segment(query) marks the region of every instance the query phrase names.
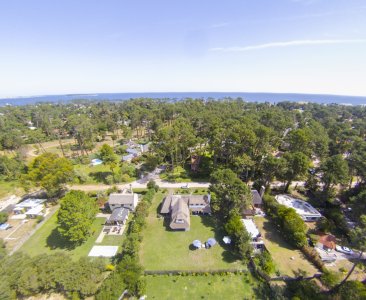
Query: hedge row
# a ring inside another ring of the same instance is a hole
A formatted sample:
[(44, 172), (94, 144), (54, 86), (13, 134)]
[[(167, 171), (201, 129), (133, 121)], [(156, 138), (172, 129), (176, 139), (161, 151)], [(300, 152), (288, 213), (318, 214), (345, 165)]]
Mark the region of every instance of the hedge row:
[(121, 256), (118, 261), (115, 269), (103, 283), (100, 288), (95, 298), (97, 300), (101, 300), (118, 299), (127, 288), (129, 294), (133, 296), (139, 296), (145, 294), (145, 282), (143, 276), (143, 269), (140, 265), (138, 256), (140, 243), (142, 240), (142, 231), (146, 224), (146, 218), (148, 215), (148, 211), (155, 194), (155, 188), (150, 188), (146, 193), (136, 208), (133, 218), (130, 222), (126, 234), (126, 238), (122, 246), (123, 248)]

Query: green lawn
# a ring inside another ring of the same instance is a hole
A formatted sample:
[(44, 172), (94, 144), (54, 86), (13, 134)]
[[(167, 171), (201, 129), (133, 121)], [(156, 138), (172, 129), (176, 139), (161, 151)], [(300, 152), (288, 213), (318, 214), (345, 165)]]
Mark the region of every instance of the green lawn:
[[(104, 182), (104, 178), (112, 174), (111, 170), (109, 166), (103, 164), (95, 166), (79, 164), (74, 166), (75, 170), (76, 171), (88, 175), (88, 179), (85, 183), (87, 184)], [(118, 167), (116, 167), (115, 172), (117, 172), (118, 171)]]
[(203, 242), (212, 237), (221, 243), (224, 232), (216, 227), (213, 217), (209, 216), (199, 217), (201, 216), (191, 216), (191, 226), (190, 231), (172, 231), (168, 229), (164, 223), (164, 219), (157, 217), (157, 209), (164, 196), (162, 193), (158, 193), (150, 209), (149, 215), (147, 219), (147, 225), (144, 231), (140, 254), (141, 261), (146, 270), (206, 270), (229, 269), (244, 269), (247, 267), (235, 258), (229, 250), (218, 243), (210, 249), (191, 250), (190, 247), (192, 242), (197, 239)]
[(193, 181), (194, 182), (208, 182), (210, 178), (193, 178), (190, 173), (190, 172), (180, 166), (176, 167), (175, 167), (173, 171), (165, 172), (161, 173), (159, 176), (162, 180), (165, 180), (169, 182), (186, 182), (188, 183)]
[(105, 221), (105, 218), (96, 218), (92, 226), (92, 230), (93, 234), (81, 245), (73, 249), (68, 248), (68, 244), (59, 236), (56, 229), (57, 225), (57, 211), (53, 216), (42, 225), (29, 239), (20, 249), (19, 251), (23, 252), (32, 256), (45, 253), (46, 254), (50, 254), (56, 251), (61, 251), (69, 253), (76, 259), (87, 256), (89, 252), (94, 245), (96, 240), (102, 229), (103, 225)]
[(255, 217), (254, 221), (263, 237), (263, 240), (275, 263), (277, 268), (280, 272), (282, 276), (283, 275), (293, 276), (299, 273), (300, 270), (305, 271), (308, 275), (312, 275), (318, 272), (318, 271), (306, 258), (301, 252), (286, 242), (281, 235), (281, 233), (277, 231), (273, 224), (268, 219), (261, 217)]
[(185, 299), (221, 299), (225, 300), (262, 299), (261, 295), (258, 295), (259, 289), (257, 289), (258, 283), (250, 274), (244, 273), (246, 274), (237, 275), (231, 274), (223, 276), (216, 275), (200, 276), (146, 276), (147, 287), (146, 288), (146, 294), (148, 299), (172, 299), (176, 300)]
[(23, 190), (20, 186), (19, 182), (13, 181), (7, 182), (9, 181), (1, 181), (0, 184), (0, 199), (4, 197), (9, 196), (14, 194), (16, 195), (20, 195), (23, 191)]

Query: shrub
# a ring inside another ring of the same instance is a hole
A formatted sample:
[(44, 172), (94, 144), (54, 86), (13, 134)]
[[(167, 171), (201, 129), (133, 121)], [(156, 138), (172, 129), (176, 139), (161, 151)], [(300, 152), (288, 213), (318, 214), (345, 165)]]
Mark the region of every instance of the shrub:
[(110, 185), (114, 183), (114, 179), (113, 175), (108, 175), (105, 179), (106, 183)]
[(159, 187), (154, 180), (150, 180), (147, 184), (147, 188), (150, 189), (154, 189), (156, 193), (157, 192), (159, 191)]
[(254, 259), (258, 267), (264, 272), (268, 275), (269, 275), (275, 272), (275, 265), (269, 252), (265, 250), (262, 253), (255, 257), (255, 259)]
[(338, 283), (340, 279), (340, 275), (338, 273), (327, 270), (325, 270), (321, 276), (320, 278), (323, 284), (324, 284), (329, 288), (334, 286)]
[(0, 212), (0, 224), (5, 223), (7, 222), (8, 218), (8, 213), (4, 212)]
[(317, 267), (321, 270), (325, 269), (324, 268), (324, 264), (320, 257), (318, 253), (315, 249), (308, 246), (305, 246), (301, 248), (301, 250), (306, 257)]
[(43, 221), (44, 220), (44, 216), (40, 215), (39, 214), (36, 218), (36, 222), (39, 223)]
[(279, 228), (280, 228), (283, 235), (286, 240), (298, 248), (304, 247), (307, 243), (306, 232), (307, 228), (304, 222), (301, 217), (297, 214), (295, 210), (291, 208), (287, 208), (286, 206), (278, 204), (274, 197), (266, 193), (263, 198), (264, 202), (264, 208), (266, 213)]

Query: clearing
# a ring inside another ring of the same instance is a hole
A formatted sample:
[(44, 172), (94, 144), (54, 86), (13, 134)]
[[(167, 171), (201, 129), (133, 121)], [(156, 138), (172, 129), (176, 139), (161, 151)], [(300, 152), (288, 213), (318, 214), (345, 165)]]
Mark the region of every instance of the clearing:
[(275, 263), (278, 270), (280, 271), (281, 275), (295, 276), (299, 274), (299, 271), (305, 271), (307, 275), (312, 275), (318, 272), (318, 271), (306, 258), (300, 251), (293, 247), (289, 244), (282, 238), (281, 233), (277, 231), (273, 223), (267, 219), (263, 217), (255, 217), (254, 221), (262, 235), (263, 240), (266, 247), (270, 253)]
[(169, 276), (165, 275), (157, 276), (146, 276), (147, 287), (146, 288), (146, 294), (149, 299), (173, 299), (177, 300), (184, 299), (224, 299), (226, 300), (259, 299), (263, 298), (258, 287), (258, 282), (248, 273), (238, 275), (232, 274), (222, 276), (217, 274), (204, 276), (205, 275), (195, 276)]
[[(60, 237), (57, 231), (57, 212), (52, 217), (45, 222), (29, 239), (18, 251), (34, 256), (41, 254), (50, 254), (56, 251), (61, 251), (69, 253), (76, 259), (87, 256), (92, 247), (95, 245), (95, 241), (99, 235), (102, 229), (106, 219), (104, 218), (96, 218), (92, 225), (92, 230), (93, 234), (81, 245), (73, 249), (68, 246), (70, 245)], [(108, 239), (108, 241), (103, 240), (103, 243), (98, 245), (104, 245), (107, 241), (110, 246), (120, 246), (121, 238), (117, 238), (115, 239)]]
[[(146, 270), (199, 270), (203, 271), (223, 269), (246, 269), (246, 266), (241, 263), (231, 252), (227, 246), (221, 245), (224, 234), (223, 230), (216, 226), (214, 218), (210, 216), (191, 216), (191, 226), (190, 231), (173, 231), (169, 229), (164, 219), (157, 215), (158, 208), (165, 195), (158, 192), (150, 208), (149, 215), (147, 218), (147, 225), (143, 233), (143, 239), (140, 254), (141, 261)], [(213, 237), (219, 242), (210, 249), (206, 249), (190, 250), (191, 244), (194, 240), (198, 239), (203, 242), (212, 237)]]

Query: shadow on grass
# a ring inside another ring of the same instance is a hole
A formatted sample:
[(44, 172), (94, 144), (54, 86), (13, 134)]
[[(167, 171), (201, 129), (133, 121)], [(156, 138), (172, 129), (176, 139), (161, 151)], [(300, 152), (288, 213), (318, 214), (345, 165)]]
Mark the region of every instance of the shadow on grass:
[(69, 250), (74, 250), (77, 245), (69, 242), (62, 237), (58, 231), (57, 228), (54, 228), (51, 233), (48, 237), (46, 241), (48, 247), (52, 250), (60, 249)]
[(276, 244), (280, 247), (285, 248), (289, 250), (296, 250), (296, 248), (292, 246), (283, 239), (280, 232), (276, 229), (275, 225), (270, 221), (264, 221), (263, 226), (264, 231), (265, 229), (265, 238), (274, 244)]
[(107, 183), (107, 182), (106, 178), (111, 175), (113, 175), (112, 172), (106, 171), (100, 171), (98, 172), (92, 172), (88, 175), (91, 177), (96, 181), (100, 183)]
[(225, 235), (225, 231), (224, 231), (222, 223), (218, 222), (213, 216), (201, 216), (202, 224), (207, 227), (212, 228), (214, 236), (214, 237), (217, 242), (224, 250), (222, 254), (222, 259), (226, 262), (228, 263), (232, 263), (238, 260), (239, 258), (234, 252), (232, 246), (228, 245), (223, 242), (223, 238)]

